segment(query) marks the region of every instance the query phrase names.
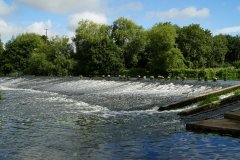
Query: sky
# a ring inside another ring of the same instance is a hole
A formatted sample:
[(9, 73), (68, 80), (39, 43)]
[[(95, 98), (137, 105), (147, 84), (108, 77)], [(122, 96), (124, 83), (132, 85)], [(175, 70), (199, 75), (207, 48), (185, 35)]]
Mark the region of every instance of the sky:
[(130, 19), (139, 25), (147, 29), (151, 28), (154, 24), (161, 22), (170, 22), (179, 25), (180, 27), (189, 25), (193, 23), (200, 24), (202, 28), (210, 30), (213, 35), (222, 34), (227, 34), (236, 35), (240, 34), (240, 0), (0, 0), (0, 35), (3, 42), (6, 42), (14, 36), (27, 32), (45, 35), (45, 29), (48, 28), (48, 36), (51, 37), (58, 35), (63, 36), (73, 37), (79, 21), (85, 19), (91, 20), (97, 23), (111, 25), (117, 18), (122, 17)]

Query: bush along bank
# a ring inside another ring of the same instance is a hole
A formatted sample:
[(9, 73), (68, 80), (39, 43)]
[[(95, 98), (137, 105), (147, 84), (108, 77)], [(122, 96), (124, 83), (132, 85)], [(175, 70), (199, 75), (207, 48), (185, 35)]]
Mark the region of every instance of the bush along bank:
[(240, 78), (240, 69), (236, 69), (232, 67), (228, 67), (230, 68), (216, 68), (196, 69), (172, 69), (165, 72), (157, 73), (159, 72), (152, 72), (145, 69), (139, 68), (121, 70), (119, 73), (119, 74), (128, 76), (133, 77), (142, 76), (146, 76), (148, 77), (153, 76), (156, 78), (160, 75), (166, 78), (175, 79), (179, 78), (182, 79), (188, 79), (205, 80), (212, 80), (216, 79), (227, 80), (239, 80)]
[(194, 79), (205, 80), (217, 78), (220, 79), (225, 80), (229, 79), (230, 80), (239, 80), (240, 78), (240, 69), (228, 68), (210, 68), (208, 69), (174, 69), (169, 71), (168, 74), (172, 76), (173, 77), (186, 77), (189, 79)]

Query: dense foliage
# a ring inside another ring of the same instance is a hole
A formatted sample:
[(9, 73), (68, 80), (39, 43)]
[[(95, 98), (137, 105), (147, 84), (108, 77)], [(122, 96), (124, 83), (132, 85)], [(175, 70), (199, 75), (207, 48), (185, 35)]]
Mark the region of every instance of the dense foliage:
[(91, 74), (97, 75), (95, 74), (116, 74), (123, 68), (123, 64), (121, 48), (115, 44), (111, 36), (111, 28), (106, 25), (99, 25), (89, 21), (82, 21), (76, 31), (76, 36), (74, 40), (76, 47), (77, 52), (74, 56), (78, 64), (76, 71), (75, 69), (76, 74), (82, 74), (86, 75)]
[(30, 65), (26, 71), (27, 74), (36, 75), (46, 75), (44, 76), (51, 75), (64, 76), (69, 75), (71, 74), (73, 70), (75, 65), (75, 61), (70, 57), (73, 53), (73, 48), (69, 46), (67, 38), (62, 38), (56, 37), (42, 45), (33, 51), (30, 58), (29, 59), (29, 63)]
[[(0, 68), (1, 70), (3, 63), (4, 65), (3, 57), (4, 47), (3, 49), (3, 44), (0, 38)], [(0, 74), (1, 74), (1, 73), (0, 72)]]
[(237, 72), (240, 67), (240, 37), (229, 35), (217, 35), (213, 36), (209, 30), (201, 28), (197, 23), (182, 27), (168, 23), (158, 23), (147, 30), (128, 19), (124, 18), (119, 18), (110, 25), (99, 24), (89, 21), (80, 21), (75, 33), (72, 44), (69, 43), (69, 39), (64, 37), (56, 37), (49, 39), (47, 37), (31, 33), (25, 33), (11, 39), (5, 45), (0, 41), (0, 75), (41, 75), (46, 76), (53, 75), (57, 76), (78, 75), (98, 75), (107, 74), (116, 75), (121, 73), (134, 75), (143, 74), (147, 74), (158, 75), (158, 74), (179, 76), (198, 77), (210, 77), (211, 69), (206, 68), (223, 68), (221, 69), (216, 69), (212, 75), (222, 77), (226, 77), (227, 71), (232, 72)]
[(175, 27), (170, 24), (166, 23), (167, 24), (157, 24), (150, 30), (148, 35), (150, 43), (149, 44), (149, 60), (150, 70), (154, 73), (163, 73), (170, 69), (175, 68), (184, 68), (184, 58), (181, 52), (178, 48), (174, 47), (177, 46), (175, 42), (177, 35)]
[(2, 55), (2, 59), (3, 63), (1, 66), (1, 70), (4, 75), (8, 74), (12, 72), (22, 72), (29, 67), (29, 65), (28, 61), (31, 56), (32, 52), (43, 44), (43, 40), (42, 40), (41, 36), (31, 33), (28, 33), (17, 36), (16, 38), (15, 38), (7, 42), (5, 46), (5, 50)]

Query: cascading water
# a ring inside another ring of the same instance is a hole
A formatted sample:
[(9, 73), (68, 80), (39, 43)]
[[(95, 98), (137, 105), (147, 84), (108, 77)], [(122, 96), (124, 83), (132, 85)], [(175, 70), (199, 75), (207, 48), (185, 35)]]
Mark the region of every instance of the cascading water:
[(76, 102), (87, 103), (90, 105), (101, 106), (111, 111), (122, 111), (143, 110), (147, 110), (155, 108), (161, 106), (192, 96), (197, 95), (201, 93), (208, 92), (212, 90), (220, 88), (218, 85), (218, 87), (209, 85), (203, 86), (196, 84), (182, 84), (167, 82), (142, 82), (120, 81), (92, 80), (82, 80), (74, 78), (70, 79), (54, 78), (49, 79), (41, 78), (31, 79), (21, 78), (16, 79), (8, 79), (2, 80), (2, 86), (24, 89), (30, 89), (36, 91), (45, 91), (53, 93), (59, 93), (54, 97), (57, 101), (61, 101), (61, 98), (66, 99), (74, 100)]
[[(200, 157), (201, 158), (213, 158), (211, 154), (200, 155), (193, 151), (191, 155), (186, 155), (185, 149), (180, 147), (191, 147), (202, 152), (208, 148), (208, 141), (202, 148), (191, 143), (194, 142), (200, 143), (198, 139), (205, 136), (185, 132), (185, 124), (177, 115), (177, 111), (157, 112), (158, 107), (164, 106), (171, 103), (203, 93), (218, 89), (229, 84), (208, 82), (189, 81), (185, 82), (179, 81), (116, 81), (79, 79), (78, 77), (60, 78), (38, 77), (25, 77), (23, 78), (0, 78), (0, 87), (3, 99), (0, 102), (0, 159), (129, 159), (152, 159), (167, 158), (167, 159)], [(221, 147), (216, 145), (212, 152), (221, 156)], [(239, 140), (228, 138), (225, 138), (233, 143), (229, 145), (230, 149), (239, 142)], [(209, 136), (209, 140), (218, 139), (218, 136)], [(232, 155), (230, 151), (224, 154)]]

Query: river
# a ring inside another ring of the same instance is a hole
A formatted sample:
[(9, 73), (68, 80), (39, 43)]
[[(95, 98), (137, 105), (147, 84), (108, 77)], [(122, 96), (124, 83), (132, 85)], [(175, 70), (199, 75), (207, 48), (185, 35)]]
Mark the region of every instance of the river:
[(173, 81), (133, 81), (99, 80), (81, 79), (78, 77), (58, 78), (54, 77), (33, 77), (11, 78), (0, 78), (0, 88), (2, 96), (2, 100), (0, 100), (0, 160), (14, 160), (49, 159), (53, 160), (70, 159), (95, 159), (99, 160), (104, 159), (240, 159), (240, 139), (231, 137), (225, 137), (213, 134), (199, 134), (185, 131), (185, 122), (177, 115), (178, 111), (172, 111), (158, 112), (157, 109), (171, 103), (187, 98), (224, 87), (230, 84), (223, 82)]

